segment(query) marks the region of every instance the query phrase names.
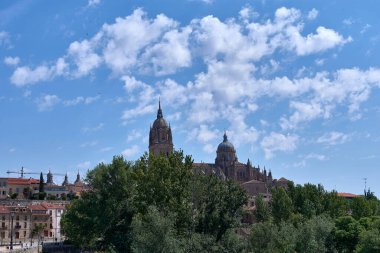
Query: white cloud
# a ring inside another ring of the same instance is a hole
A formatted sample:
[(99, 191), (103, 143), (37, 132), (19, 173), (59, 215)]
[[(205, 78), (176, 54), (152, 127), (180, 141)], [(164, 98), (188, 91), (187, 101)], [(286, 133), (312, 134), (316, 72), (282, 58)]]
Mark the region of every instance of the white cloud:
[(291, 40), (294, 44), (295, 51), (299, 55), (306, 55), (323, 51), (332, 48), (346, 44), (348, 42), (352, 41), (351, 37), (345, 39), (339, 34), (333, 30), (321, 26), (317, 28), (317, 29), (315, 34), (310, 34), (305, 37), (300, 36), (299, 32), (292, 29), (288, 29), (288, 35), (292, 38)]
[(96, 39), (91, 40), (84, 40), (80, 42), (76, 41), (71, 43), (68, 50), (68, 54), (73, 60), (78, 69), (74, 73), (74, 77), (80, 77), (88, 74), (94, 69), (100, 66), (102, 59), (99, 55), (94, 52), (95, 47), (97, 42)]
[(47, 111), (51, 110), (54, 106), (58, 104), (60, 101), (59, 97), (55, 95), (45, 95), (36, 100), (37, 103), (38, 109), (40, 111)]
[(196, 138), (199, 142), (203, 143), (207, 143), (215, 139), (220, 135), (218, 130), (216, 129), (210, 129), (209, 126), (205, 125), (206, 124), (202, 124), (198, 127), (200, 128), (195, 128), (190, 135), (193, 138), (191, 139)]
[(348, 26), (349, 26), (355, 23), (355, 22), (356, 21), (351, 18), (347, 18), (343, 20), (342, 23)]
[[(79, 78), (90, 74), (104, 63), (113, 72), (114, 76), (129, 76), (132, 70), (144, 75), (150, 75), (152, 70), (156, 76), (177, 73), (179, 69), (191, 67), (192, 60), (199, 58), (207, 65), (207, 73), (200, 73), (197, 78), (197, 85), (202, 85), (202, 80), (210, 82), (210, 86), (215, 88), (218, 82), (226, 79), (219, 90), (216, 97), (223, 95), (230, 99), (240, 93), (256, 69), (253, 63), (279, 50), (294, 52), (298, 55), (306, 55), (321, 52), (344, 44), (352, 39), (344, 37), (334, 30), (322, 27), (317, 28), (316, 33), (312, 33), (306, 36), (302, 35), (303, 26), (300, 11), (294, 8), (290, 9), (283, 7), (276, 10), (273, 20), (266, 20), (262, 22), (253, 22), (247, 19), (253, 12), (246, 6), (240, 13), (242, 19), (229, 19), (222, 21), (215, 17), (209, 16), (192, 20), (186, 25), (180, 26), (178, 22), (161, 13), (151, 20), (142, 9), (137, 9), (129, 16), (116, 18), (115, 22), (110, 24), (104, 24), (101, 28), (92, 38), (79, 41), (73, 41), (69, 46), (67, 53), (50, 66), (42, 65), (32, 68), (28, 66), (22, 66), (16, 69), (11, 78), (11, 82), (19, 86), (49, 80), (62, 75), (71, 78)], [(237, 77), (242, 81), (232, 83), (231, 89), (224, 85)], [(278, 62), (270, 61), (270, 66), (274, 72), (278, 66)], [(217, 74), (224, 74), (219, 79)]]
[(140, 81), (135, 79), (135, 77), (131, 76), (124, 75), (126, 76), (122, 76), (121, 79), (122, 80), (124, 81), (124, 86), (125, 90), (129, 93), (133, 92), (134, 90), (144, 88), (149, 86), (143, 82)]
[(138, 107), (130, 109), (128, 109), (123, 112), (122, 119), (127, 121), (139, 116), (145, 115), (154, 112), (156, 108), (154, 105), (150, 104), (148, 105), (139, 105)]
[(141, 138), (142, 136), (142, 135), (141, 131), (135, 129), (133, 130), (128, 134), (127, 138), (127, 142), (129, 142), (139, 139), (143, 139)]
[(89, 0), (88, 2), (88, 6), (95, 6), (100, 4), (101, 2), (101, 0)]
[(319, 13), (318, 10), (317, 11), (314, 7), (308, 14), (307, 17), (309, 20), (313, 20), (316, 19)]
[(8, 32), (4, 31), (0, 31), (0, 47), (11, 47), (10, 37)]
[(262, 139), (261, 143), (261, 147), (263, 148), (265, 154), (265, 158), (267, 159), (271, 159), (276, 151), (280, 151), (287, 152), (295, 150), (297, 146), (297, 143), (299, 139), (297, 135), (284, 135), (280, 133), (271, 132), (270, 136), (266, 136)]
[(10, 79), (11, 83), (15, 84), (17, 86), (24, 86), (28, 84), (33, 84), (38, 82), (50, 80), (56, 76), (63, 75), (66, 73), (68, 65), (63, 58), (60, 58), (50, 67), (43, 65), (37, 66), (34, 70), (27, 66), (17, 67), (13, 73)]
[(307, 155), (306, 154), (305, 159), (315, 159), (320, 161), (324, 161), (327, 160), (326, 156), (321, 154), (313, 153), (311, 153)]
[(19, 64), (20, 60), (20, 58), (18, 57), (12, 57), (8, 56), (10, 57), (5, 57), (4, 59), (4, 63), (7, 65), (11, 66), (15, 66)]
[(166, 75), (174, 73), (180, 68), (187, 67), (191, 66), (191, 54), (188, 43), (189, 35), (191, 32), (191, 27), (185, 27), (180, 31), (176, 30), (172, 30), (165, 33), (160, 43), (155, 44), (147, 49), (142, 57), (142, 60), (147, 62), (147, 64), (151, 63), (154, 73), (159, 76), (162, 75)]
[(132, 157), (136, 155), (139, 151), (139, 147), (136, 145), (131, 146), (133, 147), (128, 148), (121, 152), (123, 153), (121, 153), (124, 157), (128, 158), (126, 157)]
[(89, 169), (91, 165), (91, 162), (89, 161), (86, 161), (82, 162), (78, 164), (77, 165), (78, 168), (81, 169)]
[(343, 133), (332, 131), (334, 132), (327, 133), (323, 135), (317, 139), (317, 143), (321, 143), (329, 145), (333, 145), (342, 144), (349, 140), (349, 136)]
[(169, 105), (169, 104), (172, 106), (176, 106), (185, 104), (188, 100), (188, 96), (187, 91), (188, 93), (188, 87), (179, 84), (175, 81), (171, 79), (166, 79), (165, 81), (158, 84), (158, 86), (160, 93), (160, 97), (164, 98), (164, 102)]
[(239, 11), (239, 15), (242, 20), (246, 23), (247, 23), (251, 20), (258, 17), (259, 15), (259, 13), (255, 12), (253, 8), (250, 6), (245, 6)]
[(207, 144), (203, 146), (203, 151), (204, 151), (209, 154), (211, 154), (215, 152), (216, 148), (211, 144)]
[(100, 98), (99, 94), (98, 96), (87, 97), (79, 96), (73, 99), (69, 100), (62, 101), (65, 106), (74, 106), (79, 104), (83, 104), (87, 105), (95, 102), (96, 101)]
[(138, 63), (138, 58), (145, 47), (157, 41), (166, 32), (176, 28), (177, 24), (178, 23), (162, 14), (157, 15), (155, 19), (151, 20), (146, 17), (146, 13), (140, 9), (136, 9), (131, 15), (124, 18), (117, 18), (114, 24), (105, 24), (102, 28), (102, 36), (106, 43), (106, 45), (103, 51), (104, 60), (108, 67), (116, 73), (124, 73), (129, 69), (136, 66)]
[(363, 34), (368, 31), (371, 27), (371, 25), (370, 24), (366, 24), (361, 30), (360, 33)]

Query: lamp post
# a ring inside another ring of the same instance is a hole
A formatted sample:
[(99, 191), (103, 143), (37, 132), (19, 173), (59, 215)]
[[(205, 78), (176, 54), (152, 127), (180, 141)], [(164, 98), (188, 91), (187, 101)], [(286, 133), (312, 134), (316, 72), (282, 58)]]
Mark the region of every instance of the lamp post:
[(10, 248), (11, 252), (13, 249), (13, 223), (15, 212), (13, 211), (11, 211), (11, 235)]

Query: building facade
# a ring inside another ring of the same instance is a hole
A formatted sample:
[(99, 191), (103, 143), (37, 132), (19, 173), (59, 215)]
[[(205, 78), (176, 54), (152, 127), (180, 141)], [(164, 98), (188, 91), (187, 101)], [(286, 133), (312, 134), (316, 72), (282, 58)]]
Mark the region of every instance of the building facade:
[[(233, 180), (239, 182), (249, 195), (254, 196), (258, 194), (263, 194), (265, 197), (269, 192), (270, 188), (277, 186), (286, 187), (288, 180), (284, 178), (277, 180), (272, 178), (272, 172), (265, 169), (261, 169), (252, 165), (251, 161), (248, 159), (247, 163), (241, 163), (238, 159), (235, 147), (228, 139), (227, 133), (224, 133), (223, 140), (218, 146), (216, 152), (215, 163), (193, 163), (193, 168), (196, 173), (213, 174), (224, 180)], [(173, 150), (173, 142), (171, 128), (163, 117), (160, 101), (157, 113), (157, 117), (150, 129), (149, 136), (149, 150), (150, 154), (159, 155), (169, 155)]]
[(163, 116), (163, 112), (162, 111), (160, 101), (159, 103), (159, 107), (157, 113), (157, 117), (153, 124), (154, 125), (150, 127), (149, 136), (149, 150), (150, 154), (159, 155), (164, 155), (168, 156), (169, 154), (173, 152), (173, 145), (171, 127), (167, 123)]
[[(28, 201), (20, 201), (10, 202), (4, 201), (0, 203), (0, 245), (10, 244), (12, 235), (14, 244), (30, 245), (36, 243), (39, 237), (44, 241), (60, 241), (64, 239), (61, 232), (60, 221), (65, 209), (69, 202), (54, 202)], [(42, 229), (38, 235), (36, 228), (36, 227), (41, 225)]]

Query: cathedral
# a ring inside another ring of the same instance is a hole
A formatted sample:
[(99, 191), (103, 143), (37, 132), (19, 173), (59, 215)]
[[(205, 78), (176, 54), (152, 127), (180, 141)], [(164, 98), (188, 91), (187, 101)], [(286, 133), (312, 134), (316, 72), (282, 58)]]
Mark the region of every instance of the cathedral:
[[(273, 179), (271, 171), (267, 172), (265, 168), (261, 170), (259, 166), (256, 167), (252, 165), (251, 161), (248, 159), (247, 163), (243, 163), (239, 162), (234, 145), (229, 141), (226, 131), (223, 137), (223, 141), (217, 146), (215, 163), (193, 163), (193, 168), (196, 173), (213, 174), (224, 180), (230, 179), (239, 182), (247, 191), (250, 195), (264, 194), (268, 194), (270, 188), (277, 186), (281, 186), (286, 187), (288, 180), (284, 178), (280, 178), (279, 180)], [(171, 128), (164, 119), (160, 101), (157, 113), (157, 117), (150, 129), (149, 136), (149, 153), (156, 155), (164, 155), (168, 156), (173, 150), (173, 144)]]

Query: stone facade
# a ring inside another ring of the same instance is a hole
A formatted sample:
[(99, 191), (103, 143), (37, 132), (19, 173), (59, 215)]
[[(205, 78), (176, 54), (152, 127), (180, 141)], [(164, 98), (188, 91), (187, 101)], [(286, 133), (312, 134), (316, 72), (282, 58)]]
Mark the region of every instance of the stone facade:
[(63, 240), (63, 236), (61, 232), (60, 221), (65, 209), (69, 202), (57, 202), (33, 201), (5, 201), (0, 203), (0, 245), (7, 244), (11, 241), (11, 235), (13, 238), (13, 244), (25, 244), (29, 245), (33, 243), (35, 244), (38, 236), (33, 233), (34, 228), (38, 225), (42, 225), (43, 229), (39, 236), (46, 241), (59, 241)]
[[(249, 195), (254, 196), (262, 193), (265, 197), (269, 192), (269, 188), (277, 186), (286, 187), (288, 180), (284, 178), (277, 180), (272, 178), (272, 172), (265, 169), (261, 169), (252, 165), (251, 161), (248, 159), (247, 163), (243, 163), (239, 162), (234, 146), (228, 139), (227, 133), (224, 133), (223, 140), (218, 146), (216, 153), (215, 163), (193, 163), (194, 172), (206, 174), (214, 174), (223, 180), (234, 180), (241, 184), (242, 187), (245, 188)], [(150, 154), (159, 155), (169, 155), (173, 150), (172, 132), (170, 127), (163, 117), (160, 101), (156, 119), (150, 128), (149, 139), (149, 150)]]
[(157, 117), (153, 124), (154, 125), (150, 127), (149, 138), (149, 150), (150, 154), (159, 155), (164, 155), (168, 156), (169, 154), (173, 152), (173, 147), (171, 127), (167, 123), (163, 116), (163, 115), (160, 102), (159, 103), (159, 108), (157, 112)]

